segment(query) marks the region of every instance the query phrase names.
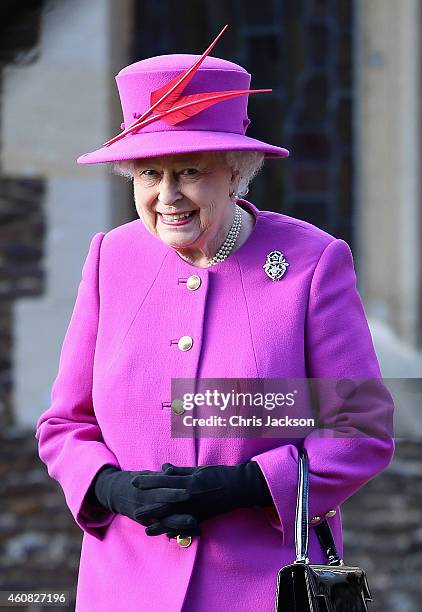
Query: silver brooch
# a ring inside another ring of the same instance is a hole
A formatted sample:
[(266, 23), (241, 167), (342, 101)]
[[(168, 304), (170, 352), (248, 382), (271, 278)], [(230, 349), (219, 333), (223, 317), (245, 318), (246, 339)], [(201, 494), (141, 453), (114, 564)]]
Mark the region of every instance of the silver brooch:
[(285, 273), (289, 264), (286, 260), (283, 254), (279, 250), (274, 250), (267, 255), (266, 262), (263, 266), (264, 269), (269, 278), (270, 278), (274, 281), (279, 280)]

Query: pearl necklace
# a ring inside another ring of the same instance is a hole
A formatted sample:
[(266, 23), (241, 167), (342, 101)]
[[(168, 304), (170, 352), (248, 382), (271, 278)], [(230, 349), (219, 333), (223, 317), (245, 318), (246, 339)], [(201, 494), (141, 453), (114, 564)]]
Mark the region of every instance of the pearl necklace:
[(225, 240), (220, 248), (214, 257), (211, 258), (207, 264), (208, 267), (224, 261), (228, 256), (232, 250), (235, 244), (239, 234), (241, 227), (242, 220), (241, 209), (236, 203), (235, 205), (235, 212), (234, 219), (231, 226), (227, 236)]

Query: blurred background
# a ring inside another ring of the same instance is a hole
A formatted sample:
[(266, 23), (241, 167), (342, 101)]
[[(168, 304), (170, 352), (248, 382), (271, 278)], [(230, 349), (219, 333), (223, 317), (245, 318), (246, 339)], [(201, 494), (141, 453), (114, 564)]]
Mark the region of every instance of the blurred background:
[[(62, 343), (70, 318), (91, 236), (137, 218), (129, 180), (113, 175), (109, 165), (79, 166), (75, 160), (119, 132), (122, 117), (114, 77), (123, 66), (150, 56), (171, 53), (202, 53), (226, 23), (230, 26), (212, 53), (243, 65), (252, 75), (251, 88), (273, 88), (273, 92), (250, 97), (248, 135), (291, 149), (287, 160), (268, 160), (246, 197), (260, 209), (278, 211), (310, 222), (347, 241), (353, 252), (358, 282), (384, 378), (422, 380), (422, 338), (421, 63), (422, 2), (418, 0), (153, 0), (2, 0), (0, 4), (0, 547), (0, 589), (75, 588), (82, 534), (67, 508), (62, 491), (39, 459), (34, 435), (36, 419), (48, 407)], [(365, 568), (376, 603), (369, 608), (374, 612), (415, 612), (421, 609), (422, 533), (422, 461), (421, 388), (417, 386), (395, 410), (396, 452), (391, 465), (342, 506), (345, 562)]]

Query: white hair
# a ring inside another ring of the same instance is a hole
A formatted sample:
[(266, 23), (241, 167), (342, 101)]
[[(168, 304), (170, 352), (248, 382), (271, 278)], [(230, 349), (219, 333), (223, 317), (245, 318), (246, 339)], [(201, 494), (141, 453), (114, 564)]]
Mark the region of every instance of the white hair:
[[(225, 163), (235, 172), (239, 173), (239, 183), (236, 192), (236, 196), (241, 198), (248, 193), (250, 183), (260, 171), (264, 164), (264, 155), (261, 151), (238, 150), (229, 150), (220, 152), (223, 156)], [(114, 162), (112, 169), (114, 173), (125, 177), (133, 181), (135, 166), (135, 159)]]

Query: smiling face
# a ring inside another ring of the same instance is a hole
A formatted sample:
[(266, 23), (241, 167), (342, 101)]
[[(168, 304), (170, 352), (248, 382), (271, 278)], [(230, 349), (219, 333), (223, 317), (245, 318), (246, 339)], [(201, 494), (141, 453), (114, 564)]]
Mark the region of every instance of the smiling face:
[[(237, 176), (226, 163), (223, 154), (218, 152), (190, 153), (136, 160), (134, 170), (134, 193), (136, 209), (146, 228), (155, 236), (191, 260), (212, 257), (225, 239), (232, 223), (234, 212), (234, 204), (229, 195), (231, 191), (237, 187)], [(181, 213), (188, 213), (186, 217), (180, 218)]]

